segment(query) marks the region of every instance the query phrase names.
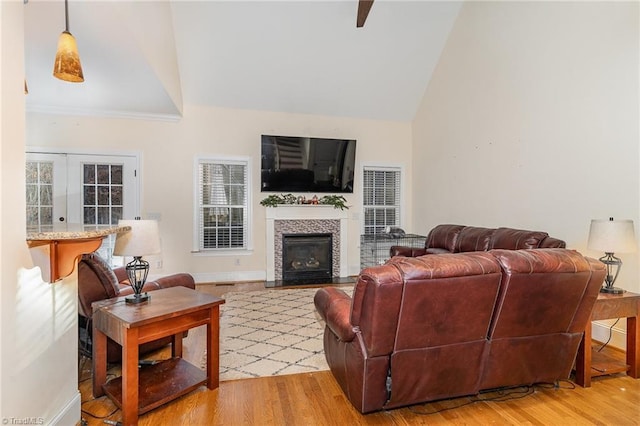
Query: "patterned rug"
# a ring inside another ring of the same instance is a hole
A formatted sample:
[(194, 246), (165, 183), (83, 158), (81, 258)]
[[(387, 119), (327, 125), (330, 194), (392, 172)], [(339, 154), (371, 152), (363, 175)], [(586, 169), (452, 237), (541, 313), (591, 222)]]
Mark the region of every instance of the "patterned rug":
[[(324, 323), (316, 311), (312, 300), (318, 288), (302, 288), (304, 289), (251, 291), (247, 292), (230, 292), (223, 296), (227, 302), (221, 306), (220, 327), (220, 380), (228, 380), (328, 370), (323, 349), (323, 339)], [(353, 287), (339, 287), (351, 296)]]

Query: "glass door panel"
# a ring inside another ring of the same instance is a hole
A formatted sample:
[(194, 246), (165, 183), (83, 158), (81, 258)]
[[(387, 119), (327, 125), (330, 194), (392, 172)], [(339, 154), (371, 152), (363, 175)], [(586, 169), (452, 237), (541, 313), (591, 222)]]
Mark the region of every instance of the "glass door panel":
[[(70, 189), (68, 197), (69, 207), (69, 218), (85, 225), (106, 226), (116, 226), (120, 219), (131, 219), (139, 215), (138, 211), (137, 158), (132, 156), (108, 156), (70, 155), (68, 159), (68, 168), (70, 181), (73, 177), (75, 183)], [(110, 235), (104, 239), (101, 248), (97, 251), (101, 256), (113, 264), (122, 264), (122, 260), (113, 258), (112, 253), (116, 235)]]
[(27, 229), (33, 229), (51, 226), (55, 223), (66, 221), (66, 188), (67, 184), (65, 170), (66, 156), (58, 154), (27, 154), (25, 174), (26, 186), (26, 207)]

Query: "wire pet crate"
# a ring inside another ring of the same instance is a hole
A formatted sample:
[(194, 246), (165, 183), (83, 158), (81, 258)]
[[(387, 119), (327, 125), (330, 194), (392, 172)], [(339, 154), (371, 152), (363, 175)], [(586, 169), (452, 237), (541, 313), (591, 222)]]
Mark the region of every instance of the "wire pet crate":
[(363, 235), (360, 238), (360, 269), (383, 264), (390, 258), (389, 253), (391, 247), (396, 245), (417, 248), (424, 248), (426, 239), (426, 236), (411, 234), (406, 234), (401, 237), (394, 237), (388, 234)]

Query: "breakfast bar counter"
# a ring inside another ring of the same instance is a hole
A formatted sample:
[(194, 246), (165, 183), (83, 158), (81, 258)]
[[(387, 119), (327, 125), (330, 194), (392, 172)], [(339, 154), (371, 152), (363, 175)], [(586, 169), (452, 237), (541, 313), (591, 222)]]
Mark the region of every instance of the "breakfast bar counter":
[(34, 263), (42, 269), (44, 280), (53, 283), (71, 274), (75, 268), (76, 260), (80, 255), (93, 252), (99, 248), (104, 238), (109, 235), (129, 231), (131, 227), (106, 226), (108, 227), (62, 224), (54, 226), (44, 226), (27, 230), (27, 236), (26, 240)]

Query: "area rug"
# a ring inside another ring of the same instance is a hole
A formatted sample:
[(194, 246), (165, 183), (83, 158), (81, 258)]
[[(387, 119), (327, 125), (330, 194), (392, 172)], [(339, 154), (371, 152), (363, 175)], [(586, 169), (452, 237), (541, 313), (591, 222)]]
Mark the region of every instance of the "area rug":
[[(329, 369), (324, 356), (323, 343), (324, 323), (316, 311), (312, 300), (318, 288), (232, 292), (224, 294), (225, 302), (221, 307), (220, 326), (220, 380), (228, 380), (300, 373), (325, 370)], [(340, 289), (351, 295), (353, 290), (353, 286), (341, 286)]]

